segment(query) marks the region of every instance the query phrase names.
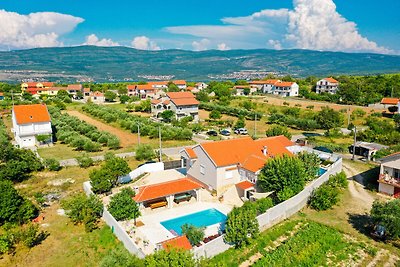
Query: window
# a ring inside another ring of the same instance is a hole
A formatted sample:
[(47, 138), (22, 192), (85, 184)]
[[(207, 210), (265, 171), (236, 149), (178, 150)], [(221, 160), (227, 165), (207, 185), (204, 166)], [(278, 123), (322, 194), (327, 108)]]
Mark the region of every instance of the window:
[(229, 179), (233, 178), (233, 171), (229, 170), (231, 171), (226, 171), (225, 174), (225, 179)]
[(205, 175), (205, 166), (204, 165), (200, 165), (200, 173), (204, 175)]
[(398, 169), (393, 169), (393, 174), (394, 178), (399, 179), (400, 179), (400, 170)]

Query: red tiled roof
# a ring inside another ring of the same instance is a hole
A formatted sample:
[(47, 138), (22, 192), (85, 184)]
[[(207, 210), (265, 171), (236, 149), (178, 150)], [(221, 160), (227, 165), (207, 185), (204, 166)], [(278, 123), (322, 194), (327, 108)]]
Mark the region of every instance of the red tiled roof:
[(127, 85), (127, 89), (130, 90), (134, 90), (136, 87), (136, 85)]
[(151, 104), (156, 105), (162, 102), (160, 101), (162, 100), (156, 99), (152, 99), (151, 102)]
[(397, 105), (400, 101), (400, 99), (398, 98), (384, 98), (381, 100), (381, 104), (390, 105)]
[(15, 115), (16, 120), (17, 124), (27, 124), (34, 123), (49, 122), (51, 121), (49, 113), (45, 104), (35, 104), (33, 105), (17, 105), (13, 107), (13, 112)]
[(0, 96), (4, 96), (4, 93), (2, 92), (0, 92)]
[(331, 77), (323, 79), (331, 83), (338, 83), (338, 81)]
[[(198, 145), (203, 149), (216, 165), (218, 167), (240, 164), (243, 166), (251, 166), (251, 171), (254, 171), (253, 166), (259, 166), (262, 161), (265, 163), (267, 159), (271, 157), (285, 154), (289, 156), (293, 154), (285, 148), (294, 144), (284, 136), (274, 136), (276, 137), (271, 137), (254, 140), (249, 137), (214, 142), (204, 143)], [(266, 157), (263, 153), (263, 147), (267, 147), (267, 154)], [(248, 157), (254, 157), (252, 159)], [(257, 160), (258, 158), (262, 160)]]
[(197, 158), (197, 156), (193, 149), (189, 147), (185, 148), (185, 150), (189, 157), (193, 159), (196, 158)]
[(244, 190), (254, 187), (254, 184), (247, 180), (245, 180), (236, 184), (236, 187), (240, 188)]
[(188, 91), (191, 91), (195, 89), (195, 87), (189, 86), (185, 89)]
[(150, 85), (146, 84), (147, 85), (137, 85), (136, 88), (138, 90), (153, 91), (158, 90), (154, 88)]
[(188, 92), (170, 92), (166, 94), (168, 95), (167, 96), (171, 99), (190, 98), (194, 98), (196, 97), (192, 94), (194, 93)]
[(192, 247), (186, 235), (182, 235), (165, 241), (161, 243), (162, 247), (167, 251), (171, 249), (171, 248), (187, 250), (190, 250)]
[(172, 82), (176, 85), (186, 85), (186, 81), (184, 80), (175, 80)]
[(189, 178), (185, 177), (187, 178), (183, 178), (175, 180), (162, 183), (145, 186), (139, 188), (139, 192), (133, 199), (137, 202), (142, 202), (150, 200), (156, 199), (167, 196), (185, 192), (197, 189), (202, 188), (202, 185)]
[(98, 91), (93, 92), (91, 95), (94, 96), (99, 97), (103, 97), (104, 95), (104, 94)]
[(177, 106), (182, 106), (197, 105), (199, 104), (199, 100), (198, 102), (195, 98), (184, 98), (180, 99), (171, 99), (172, 102)]
[(253, 84), (262, 84), (260, 85), (267, 84), (272, 84), (272, 85), (280, 81), (281, 80), (273, 79), (268, 79), (268, 80), (252, 81), (248, 83)]
[(67, 87), (68, 90), (82, 90), (83, 87), (82, 84), (69, 84)]
[(290, 87), (295, 83), (293, 82), (278, 82), (274, 84), (276, 88), (277, 87)]
[(241, 89), (250, 88), (250, 86), (248, 85), (237, 85), (239, 86), (234, 86), (234, 89)]
[(90, 88), (84, 88), (84, 90), (83, 88), (84, 92), (90, 92)]

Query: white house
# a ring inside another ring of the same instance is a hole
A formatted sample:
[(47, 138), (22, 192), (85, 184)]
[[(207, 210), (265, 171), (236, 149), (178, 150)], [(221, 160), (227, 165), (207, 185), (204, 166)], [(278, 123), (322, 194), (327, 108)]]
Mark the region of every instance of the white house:
[(203, 82), (199, 82), (195, 84), (195, 88), (199, 91), (200, 91), (207, 88), (209, 86), (205, 83)]
[(12, 130), (14, 134), (16, 143), (22, 148), (25, 147), (33, 147), (39, 144), (36, 138), (39, 135), (47, 135), (49, 139), (48, 140), (50, 143), (52, 140), (52, 133), (51, 120), (50, 115), (45, 104), (36, 104), (32, 105), (17, 105), (12, 108), (12, 118), (13, 128)]
[(187, 84), (185, 80), (175, 80), (173, 81), (172, 81), (179, 89), (184, 90), (187, 88)]
[(299, 92), (299, 87), (297, 83), (293, 82), (281, 82), (279, 81), (273, 85), (272, 91), (272, 94), (277, 95), (284, 97), (293, 96), (298, 96)]
[(248, 94), (252, 94), (258, 91), (256, 87), (252, 87), (249, 85), (238, 85), (233, 87), (234, 93), (238, 96), (242, 96), (246, 95), (245, 90), (248, 90)]
[(170, 101), (170, 106), (172, 111), (174, 111), (177, 120), (187, 116), (192, 116), (195, 122), (199, 120), (198, 109), (199, 102), (196, 100), (194, 95), (190, 92), (169, 92), (168, 94), (167, 92), (167, 97)]
[(275, 79), (267, 79), (269, 80), (252, 81), (249, 83), (252, 87), (256, 87), (259, 91), (268, 94), (272, 94), (273, 89), (275, 84), (282, 81)]
[(218, 195), (231, 186), (247, 180), (254, 185), (261, 170), (269, 158), (285, 154), (290, 155), (292, 154), (287, 148), (294, 144), (284, 136), (276, 136), (254, 140), (250, 137), (212, 142), (202, 143), (197, 145), (192, 148), (186, 148), (180, 152), (183, 164), (187, 171), (187, 176), (197, 180), (210, 190), (217, 190)]
[(316, 85), (316, 93), (318, 94), (323, 93), (336, 94), (339, 88), (339, 82), (331, 77), (327, 78), (325, 78), (321, 80), (318, 81)]
[(398, 198), (400, 197), (400, 153), (397, 153), (390, 155), (379, 160), (380, 164), (380, 172), (378, 180), (379, 184), (379, 192)]

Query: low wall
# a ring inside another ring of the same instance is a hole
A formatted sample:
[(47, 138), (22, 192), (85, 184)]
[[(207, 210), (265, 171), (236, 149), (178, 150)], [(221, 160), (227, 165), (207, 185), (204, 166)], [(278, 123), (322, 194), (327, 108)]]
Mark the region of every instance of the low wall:
[[(121, 226), (107, 210), (104, 206), (104, 208), (102, 218), (106, 223), (112, 230), (112, 231), (115, 235), (124, 245), (127, 250), (131, 253), (135, 255), (140, 258), (144, 258), (146, 255), (142, 252), (140, 248), (136, 246), (136, 245), (130, 237), (126, 232)], [(83, 188), (85, 192), (88, 196), (92, 194), (91, 186), (89, 181), (83, 183)]]
[(132, 179), (134, 179), (139, 176), (145, 173), (163, 171), (164, 169), (164, 163), (162, 162), (158, 162), (156, 163), (151, 163), (145, 164), (130, 172), (129, 175)]
[[(306, 206), (309, 199), (313, 191), (327, 181), (331, 175), (333, 175), (342, 171), (342, 158), (335, 156), (332, 157), (337, 160), (328, 169), (325, 173), (305, 187), (302, 191), (293, 197), (269, 209), (264, 213), (256, 217), (259, 224), (260, 231), (263, 231), (280, 222), (288, 218), (296, 213)], [(231, 247), (223, 241), (224, 236), (220, 236), (220, 237), (193, 250), (195, 257), (212, 257), (227, 250)]]

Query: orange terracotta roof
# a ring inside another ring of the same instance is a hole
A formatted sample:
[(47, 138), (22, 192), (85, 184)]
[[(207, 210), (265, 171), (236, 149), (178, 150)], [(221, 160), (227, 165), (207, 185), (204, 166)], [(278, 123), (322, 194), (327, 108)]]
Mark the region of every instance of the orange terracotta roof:
[(90, 92), (90, 88), (84, 88), (84, 92)]
[(176, 85), (186, 85), (186, 81), (184, 80), (175, 80), (172, 82)]
[(338, 83), (338, 81), (331, 77), (323, 79), (331, 83)]
[(0, 92), (0, 96), (4, 96), (4, 93), (2, 92)]
[(55, 84), (52, 82), (42, 82), (41, 84), (45, 87), (51, 87)]
[(276, 88), (277, 87), (290, 87), (295, 83), (293, 82), (278, 82), (274, 84)]
[(134, 90), (136, 87), (136, 85), (127, 85), (127, 89), (130, 90)]
[(196, 97), (192, 94), (194, 93), (188, 92), (169, 92), (168, 94), (167, 92), (167, 97), (168, 97), (171, 99), (190, 98), (194, 98)]
[(37, 84), (41, 84), (44, 87), (51, 87), (55, 84), (52, 82), (26, 82), (28, 83), (24, 83), (22, 84), (27, 84), (28, 88), (36, 87), (39, 85)]
[(13, 107), (13, 112), (15, 115), (16, 120), (17, 124), (27, 124), (34, 123), (49, 122), (51, 121), (49, 113), (45, 104), (35, 104), (33, 105), (17, 105)]
[(83, 87), (82, 84), (69, 84), (67, 87), (68, 90), (82, 90)]
[(156, 99), (152, 99), (151, 102), (151, 104), (156, 105), (162, 102), (160, 101), (162, 100)]
[(152, 82), (147, 82), (147, 85), (151, 85), (153, 87), (158, 85), (159, 86), (167, 86), (168, 84), (168, 82), (166, 81), (150, 81)]
[(272, 85), (278, 82), (280, 82), (280, 80), (274, 79), (268, 79), (268, 80), (252, 81), (248, 83), (251, 84), (262, 84), (260, 85), (268, 84), (272, 84)]
[(255, 173), (261, 169), (262, 169), (265, 164), (267, 160), (265, 157), (259, 157), (254, 155), (250, 155), (243, 163), (241, 166), (241, 167), (254, 173)]
[[(294, 144), (284, 136), (277, 136), (275, 137), (271, 137), (254, 140), (249, 137), (220, 141), (199, 144), (198, 146), (202, 148), (212, 160), (217, 167), (227, 166), (236, 164), (245, 165), (247, 160), (252, 162), (247, 164), (247, 166), (255, 166), (256, 158), (263, 159), (257, 161), (258, 166), (262, 160), (264, 164), (270, 156), (276, 156), (285, 154), (289, 156), (293, 154), (285, 148)], [(266, 156), (263, 153), (263, 148), (266, 147), (268, 152)], [(248, 159), (251, 155), (255, 159)], [(250, 171), (254, 171), (253, 167)]]
[(91, 95), (94, 96), (99, 97), (103, 97), (104, 95), (104, 94), (98, 91), (93, 92)]
[(193, 158), (197, 158), (197, 156), (193, 149), (189, 147), (188, 147), (186, 148), (185, 149), (186, 153), (188, 154), (190, 158), (195, 159)]
[(188, 91), (191, 91), (195, 89), (195, 87), (189, 86), (185, 89)]
[(397, 105), (400, 101), (400, 99), (398, 98), (384, 98), (381, 100), (381, 104), (390, 105)]
[(250, 88), (250, 86), (248, 85), (237, 85), (239, 86), (234, 86), (234, 89), (241, 89)]
[(146, 84), (147, 85), (137, 85), (136, 88), (138, 90), (153, 91), (158, 90), (154, 88), (150, 85)]
[(202, 188), (202, 185), (189, 178), (185, 177), (187, 178), (183, 178), (175, 180), (162, 183), (156, 184), (140, 187), (137, 195), (133, 199), (137, 202), (142, 202), (159, 198), (171, 195), (182, 193), (193, 190)]
[(192, 247), (186, 235), (182, 235), (165, 241), (161, 243), (162, 247), (167, 251), (168, 251), (172, 248), (177, 249), (190, 250)]
[(237, 187), (244, 190), (251, 188), (255, 187), (254, 186), (254, 184), (247, 180), (245, 180), (241, 182), (236, 184), (236, 188)]
[(199, 104), (199, 100), (198, 102), (195, 98), (184, 98), (180, 99), (171, 99), (172, 102), (177, 106), (182, 106), (197, 105)]
[(170, 100), (167, 99), (163, 101), (163, 104), (168, 105), (170, 104)]

